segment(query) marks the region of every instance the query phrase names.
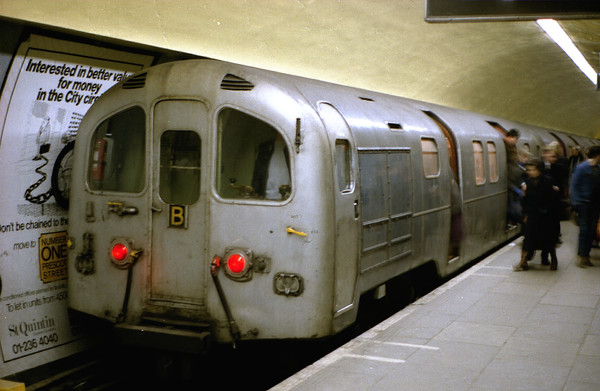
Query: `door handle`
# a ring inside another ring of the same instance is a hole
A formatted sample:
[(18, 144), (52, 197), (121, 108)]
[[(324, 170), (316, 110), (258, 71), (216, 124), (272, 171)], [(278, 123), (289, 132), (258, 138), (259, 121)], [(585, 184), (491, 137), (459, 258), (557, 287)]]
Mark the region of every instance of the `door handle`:
[(137, 215), (138, 213), (138, 208), (134, 206), (127, 206), (120, 202), (107, 202), (108, 207), (108, 211), (116, 214), (119, 216), (128, 215)]
[(299, 231), (296, 230), (290, 227), (287, 227), (286, 230), (287, 233), (290, 234), (295, 234), (303, 237), (307, 236), (307, 233)]
[(354, 203), (354, 218), (357, 219), (358, 219), (359, 215), (358, 210), (358, 200), (355, 200)]

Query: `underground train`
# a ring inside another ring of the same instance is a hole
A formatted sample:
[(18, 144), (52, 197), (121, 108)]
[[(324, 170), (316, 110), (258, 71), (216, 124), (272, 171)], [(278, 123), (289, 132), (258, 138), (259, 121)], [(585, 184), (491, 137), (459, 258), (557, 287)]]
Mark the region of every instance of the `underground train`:
[[(507, 195), (505, 133), (514, 127), (520, 131), (518, 146), (538, 156), (542, 145), (556, 140), (565, 152), (572, 146), (588, 147), (595, 140), (408, 99), (212, 60), (186, 60), (158, 65), (141, 71), (107, 91), (90, 109), (79, 126), (73, 151), (69, 215), (69, 296), (71, 309), (106, 320), (116, 332), (131, 343), (184, 351), (203, 351), (211, 342), (228, 343), (252, 339), (311, 339), (335, 335), (355, 322), (362, 297), (384, 297), (389, 281), (428, 264), (441, 276), (447, 276), (517, 234), (518, 229), (507, 229), (506, 213)], [(465, 235), (460, 245), (451, 245), (451, 210), (461, 211)]]

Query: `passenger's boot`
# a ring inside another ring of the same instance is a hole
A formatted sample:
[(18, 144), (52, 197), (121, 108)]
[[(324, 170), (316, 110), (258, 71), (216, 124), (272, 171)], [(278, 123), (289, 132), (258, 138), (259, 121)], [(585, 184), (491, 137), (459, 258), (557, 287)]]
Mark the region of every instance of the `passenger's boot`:
[(556, 249), (552, 249), (550, 252), (551, 261), (550, 266), (550, 270), (557, 270), (557, 262)]
[(542, 250), (541, 255), (541, 264), (544, 265), (550, 265), (550, 263), (548, 259), (548, 255), (549, 251)]
[(527, 259), (527, 252), (523, 251), (522, 252), (520, 262), (516, 265), (513, 266), (513, 270), (516, 271), (526, 271), (528, 270)]
[(589, 258), (584, 256), (579, 256), (578, 258), (578, 262), (575, 264), (579, 267), (584, 268), (586, 267), (586, 263), (589, 262)]

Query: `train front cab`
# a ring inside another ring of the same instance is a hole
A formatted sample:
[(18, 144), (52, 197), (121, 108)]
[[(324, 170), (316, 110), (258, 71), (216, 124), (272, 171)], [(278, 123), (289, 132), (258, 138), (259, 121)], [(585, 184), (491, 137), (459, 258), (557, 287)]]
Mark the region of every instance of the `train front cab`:
[[(201, 94), (177, 96), (156, 86), (151, 72), (169, 72), (167, 67), (149, 71), (144, 91), (112, 90), (92, 108), (81, 127), (76, 144), (70, 217), (72, 244), (70, 263), (71, 308), (111, 321), (132, 342), (180, 350), (198, 350), (209, 335), (220, 343), (237, 338), (315, 338), (332, 333), (332, 294), (333, 275), (331, 227), (329, 213), (334, 210), (331, 201), (331, 160), (321, 158), (331, 152), (323, 131), (310, 131), (322, 125), (311, 110), (281, 90), (264, 83), (246, 90), (213, 89)], [(172, 74), (155, 76), (179, 85), (175, 69)], [(215, 279), (211, 274), (211, 260), (220, 259), (217, 271)], [(239, 336), (230, 329), (232, 322), (236, 322)], [(221, 71), (218, 81), (231, 76)]]

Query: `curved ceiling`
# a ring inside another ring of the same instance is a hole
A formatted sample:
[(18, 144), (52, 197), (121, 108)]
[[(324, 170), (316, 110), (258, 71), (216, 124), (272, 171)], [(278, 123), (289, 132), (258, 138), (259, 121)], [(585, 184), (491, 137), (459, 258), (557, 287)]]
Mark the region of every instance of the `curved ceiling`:
[[(424, 21), (424, 0), (379, 1), (375, 0), (182, 0), (178, 1), (158, 0), (56, 0), (0, 0), (0, 16), (28, 23), (209, 57), (393, 94), (487, 114), (592, 137), (600, 137), (600, 92), (534, 21), (505, 22), (429, 23)], [(559, 22), (598, 72), (600, 40), (600, 20), (585, 19)]]

